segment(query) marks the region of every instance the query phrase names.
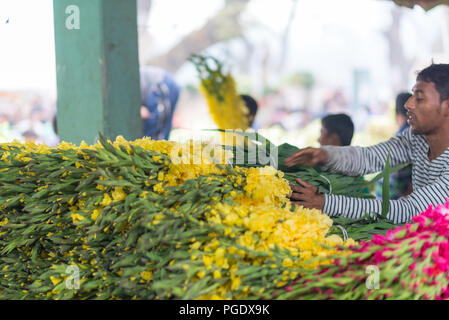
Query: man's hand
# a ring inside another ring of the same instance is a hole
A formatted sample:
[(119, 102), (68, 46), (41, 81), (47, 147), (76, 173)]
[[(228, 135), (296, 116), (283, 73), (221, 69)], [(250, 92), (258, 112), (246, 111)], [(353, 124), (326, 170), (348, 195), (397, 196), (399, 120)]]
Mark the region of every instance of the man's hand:
[(293, 192), (289, 197), (294, 205), (301, 205), (306, 208), (311, 209), (317, 209), (322, 210), (324, 203), (324, 195), (319, 193), (318, 192), (318, 188), (298, 178), (296, 180), (300, 186), (294, 185), (290, 185)]
[(293, 153), (290, 157), (286, 159), (284, 163), (287, 167), (291, 167), (295, 165), (308, 166), (313, 166), (320, 165), (326, 163), (328, 159), (328, 155), (326, 151), (320, 148), (306, 148)]

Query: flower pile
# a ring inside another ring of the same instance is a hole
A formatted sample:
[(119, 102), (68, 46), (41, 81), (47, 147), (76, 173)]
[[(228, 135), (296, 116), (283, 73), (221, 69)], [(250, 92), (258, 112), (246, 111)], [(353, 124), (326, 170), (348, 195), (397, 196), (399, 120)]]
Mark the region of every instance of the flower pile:
[(193, 55), (190, 60), (193, 62), (199, 74), (200, 80), (200, 89), (207, 101), (211, 115), (218, 128), (224, 130), (245, 130), (249, 128), (249, 123), (248, 116), (249, 111), (243, 100), (237, 92), (235, 82), (231, 74), (223, 72), (223, 65), (216, 59), (212, 57), (205, 57), (198, 55)]
[(352, 254), (339, 258), (335, 257), (333, 265), (323, 265), (318, 269), (305, 274), (281, 290), (276, 291), (273, 297), (283, 299), (449, 299), (449, 202), (434, 208), (430, 206), (426, 211), (414, 218), (411, 223), (405, 225), (389, 231), (384, 235), (376, 235), (372, 240), (364, 242), (351, 248)]
[[(43, 145), (13, 143), (0, 145), (0, 299), (171, 299), (256, 298), (295, 279), (303, 268), (331, 262), (325, 257), (337, 254), (336, 245), (350, 246), (355, 243), (350, 240), (344, 242), (336, 235), (327, 235), (333, 222), (319, 211), (290, 206), (287, 196), (291, 191), (281, 172), (270, 167), (258, 168), (243, 168), (226, 165), (232, 156), (221, 148), (146, 139), (129, 142), (120, 137), (113, 143), (102, 138), (96, 145), (62, 143), (54, 149)], [(324, 261), (307, 263), (306, 259), (322, 257)]]

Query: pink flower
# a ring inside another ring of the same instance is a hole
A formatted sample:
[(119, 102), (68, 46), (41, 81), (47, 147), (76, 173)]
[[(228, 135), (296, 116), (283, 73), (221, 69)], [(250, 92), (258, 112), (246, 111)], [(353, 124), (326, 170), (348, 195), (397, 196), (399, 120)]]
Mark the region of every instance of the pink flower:
[[(403, 226), (387, 231), (385, 235), (374, 235), (370, 241), (363, 241), (350, 249), (354, 252), (354, 258), (348, 257), (348, 261), (343, 263), (340, 259), (335, 260), (334, 266), (320, 268), (316, 274), (323, 278), (331, 277), (335, 278), (350, 277), (360, 284), (367, 278), (359, 271), (366, 265), (376, 265), (385, 270), (387, 260), (393, 265), (410, 264), (404, 272), (394, 275), (394, 283), (399, 285), (405, 290), (410, 290), (417, 293), (431, 292), (433, 293), (423, 295), (423, 299), (449, 299), (449, 197), (444, 205), (428, 206), (426, 210), (419, 215), (412, 218), (411, 222)], [(324, 293), (328, 297), (332, 297), (335, 292), (346, 288), (334, 289), (334, 291), (324, 284), (323, 287), (316, 287), (312, 290), (317, 293)], [(383, 298), (390, 298), (393, 293), (384, 293)], [(299, 280), (296, 286), (300, 286), (306, 282)], [(289, 285), (286, 290), (291, 291), (293, 287)], [(367, 293), (364, 297), (368, 298), (371, 293)], [(338, 282), (342, 286), (346, 285), (342, 282)], [(366, 256), (363, 260), (360, 255)], [(410, 258), (414, 259), (408, 263)]]
[(341, 274), (340, 273), (336, 273), (332, 275), (333, 278), (337, 278), (341, 276)]
[(385, 237), (382, 235), (375, 234), (372, 239), (371, 241), (373, 244), (380, 245), (384, 245), (386, 241)]
[(329, 289), (325, 291), (324, 290), (324, 294), (329, 296), (333, 294), (333, 289)]

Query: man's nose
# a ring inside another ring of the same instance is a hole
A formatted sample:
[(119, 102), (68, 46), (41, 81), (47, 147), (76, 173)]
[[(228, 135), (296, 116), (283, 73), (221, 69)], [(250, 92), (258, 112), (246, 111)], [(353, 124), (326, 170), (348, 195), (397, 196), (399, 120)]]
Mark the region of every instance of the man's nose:
[(414, 98), (413, 96), (409, 98), (404, 105), (405, 109), (410, 110), (414, 108)]

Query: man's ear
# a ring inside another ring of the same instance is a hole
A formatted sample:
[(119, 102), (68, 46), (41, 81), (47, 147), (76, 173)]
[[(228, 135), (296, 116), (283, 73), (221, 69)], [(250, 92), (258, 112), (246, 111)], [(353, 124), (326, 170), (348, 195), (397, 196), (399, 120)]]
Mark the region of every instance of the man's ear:
[(339, 136), (335, 133), (331, 133), (329, 136), (329, 139), (332, 144), (330, 145), (337, 146), (342, 146), (342, 143)]
[(441, 106), (442, 104), (442, 108), (444, 111), (444, 116), (449, 117), (449, 99), (446, 99), (442, 101)]

